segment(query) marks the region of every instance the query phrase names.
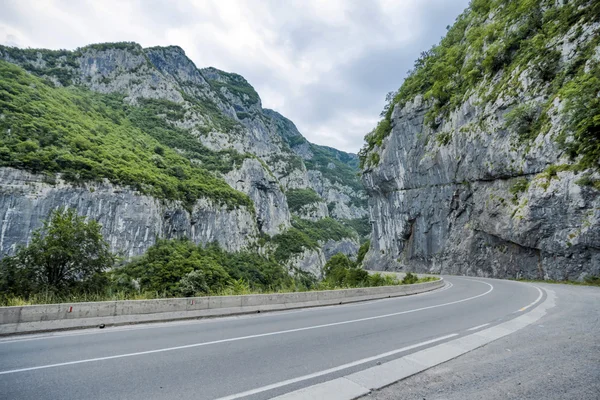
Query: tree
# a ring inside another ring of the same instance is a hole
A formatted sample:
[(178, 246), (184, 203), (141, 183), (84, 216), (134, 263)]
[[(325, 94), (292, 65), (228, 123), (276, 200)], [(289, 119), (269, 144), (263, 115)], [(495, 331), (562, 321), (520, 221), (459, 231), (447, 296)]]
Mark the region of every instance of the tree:
[(115, 256), (110, 252), (108, 243), (102, 238), (101, 227), (97, 222), (78, 215), (73, 209), (53, 210), (48, 220), (44, 221), (43, 227), (35, 231), (28, 246), (19, 248), (14, 256), (4, 258), (1, 263), (2, 286), (7, 286), (8, 291), (18, 295), (28, 295), (35, 291), (46, 289), (57, 291), (65, 291), (73, 288), (78, 284), (83, 284), (95, 278), (99, 274), (111, 267), (115, 261)]

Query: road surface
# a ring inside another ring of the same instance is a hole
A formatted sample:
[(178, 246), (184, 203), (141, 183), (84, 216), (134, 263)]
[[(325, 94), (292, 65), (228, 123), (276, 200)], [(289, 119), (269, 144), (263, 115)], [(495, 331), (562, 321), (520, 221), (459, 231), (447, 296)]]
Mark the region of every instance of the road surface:
[(566, 399), (587, 400), (600, 400), (600, 288), (557, 284), (535, 284), (548, 291), (553, 291), (557, 297), (556, 307), (550, 310), (549, 314), (533, 325), (455, 359), (366, 396), (362, 400), (455, 400), (474, 399), (497, 400), (562, 400)]
[(345, 305), (215, 319), (122, 327), (7, 338), (0, 340), (0, 391), (2, 399), (221, 399), (225, 398), (266, 399), (352, 373), (470, 333), (483, 327), (489, 327), (519, 316), (523, 308), (540, 300), (540, 290), (533, 286), (517, 282), (468, 277), (446, 277), (447, 287), (425, 294)]

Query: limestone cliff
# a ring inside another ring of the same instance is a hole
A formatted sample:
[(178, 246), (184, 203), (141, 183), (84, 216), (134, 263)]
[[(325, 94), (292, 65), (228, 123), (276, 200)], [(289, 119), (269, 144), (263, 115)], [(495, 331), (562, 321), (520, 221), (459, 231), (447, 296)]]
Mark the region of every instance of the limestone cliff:
[(364, 169), (363, 179), (369, 195), (370, 217), (373, 229), (371, 246), (366, 263), (371, 268), (515, 278), (582, 279), (588, 275), (600, 276), (600, 193), (598, 117), (600, 113), (600, 10), (596, 1), (559, 2), (551, 1), (473, 1), (439, 45), (424, 53), (400, 90), (394, 94), (378, 127), (366, 137), (367, 145), (361, 153)]
[[(68, 206), (100, 221), (113, 249), (128, 257), (141, 254), (159, 237), (189, 237), (198, 243), (216, 242), (229, 251), (259, 247), (294, 228), (286, 194), (289, 189), (314, 189), (321, 198), (319, 210), (306, 209), (300, 217), (315, 222), (331, 215), (349, 228), (331, 244), (325, 234), (316, 244), (306, 243), (286, 258), (304, 260), (296, 266), (318, 272), (326, 258), (321, 247), (334, 248), (337, 242), (346, 252), (351, 252), (346, 242), (359, 240), (353, 224), (366, 215), (365, 194), (357, 175), (357, 156), (331, 149), (323, 152), (317, 162), (305, 159), (288, 143), (280, 121), (291, 122), (274, 111), (263, 109), (259, 95), (242, 76), (212, 68), (197, 68), (178, 46), (143, 48), (135, 43), (108, 43), (91, 45), (72, 51), (0, 47), (4, 89), (11, 93), (0, 103), (0, 232), (0, 253), (12, 253), (18, 244), (24, 244), (52, 209)], [(336, 174), (314, 175), (328, 166), (340, 167), (345, 180), (335, 179)], [(314, 149), (326, 149), (306, 141), (294, 127), (295, 133)], [(309, 251), (318, 254), (308, 260), (300, 253)], [(28, 78), (22, 74), (23, 70), (41, 79)], [(6, 61), (21, 68), (8, 67)]]

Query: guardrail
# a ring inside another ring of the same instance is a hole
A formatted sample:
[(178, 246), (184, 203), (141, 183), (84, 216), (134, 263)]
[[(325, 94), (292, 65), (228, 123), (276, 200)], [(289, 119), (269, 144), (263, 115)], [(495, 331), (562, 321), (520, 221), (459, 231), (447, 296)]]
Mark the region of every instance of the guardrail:
[(0, 307), (0, 335), (96, 327), (102, 324), (108, 326), (186, 319), (243, 314), (308, 307), (324, 306), (415, 294), (430, 291), (444, 286), (443, 278), (437, 281), (406, 285), (321, 291), (229, 296), (216, 296), (164, 299), (71, 303), (7, 307)]

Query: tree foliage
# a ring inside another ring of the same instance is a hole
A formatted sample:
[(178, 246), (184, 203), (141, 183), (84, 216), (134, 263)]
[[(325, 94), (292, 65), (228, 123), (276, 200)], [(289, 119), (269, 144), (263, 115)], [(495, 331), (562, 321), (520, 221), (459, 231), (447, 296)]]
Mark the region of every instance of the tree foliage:
[(19, 248), (14, 256), (6, 256), (0, 261), (1, 277), (0, 283), (3, 292), (23, 296), (45, 290), (58, 292), (73, 291), (88, 288), (85, 286), (97, 286), (106, 281), (99, 279), (100, 274), (112, 266), (115, 261), (114, 255), (110, 252), (108, 244), (102, 237), (100, 225), (95, 221), (77, 215), (73, 209), (63, 209), (52, 212), (49, 218), (39, 230), (34, 231), (32, 238), (28, 245)]
[(368, 272), (358, 267), (345, 254), (339, 253), (332, 257), (327, 262), (323, 268), (323, 273), (325, 281), (336, 287), (347, 287), (368, 286)]
[(162, 239), (148, 249), (144, 255), (123, 267), (113, 271), (112, 281), (119, 283), (122, 290), (156, 292), (165, 296), (219, 294), (239, 280), (246, 282), (251, 289), (264, 290), (277, 290), (293, 284), (293, 279), (284, 267), (274, 261), (255, 253), (248, 252), (230, 253), (223, 250), (216, 244), (206, 246), (196, 245), (187, 239), (178, 239), (168, 240)]

